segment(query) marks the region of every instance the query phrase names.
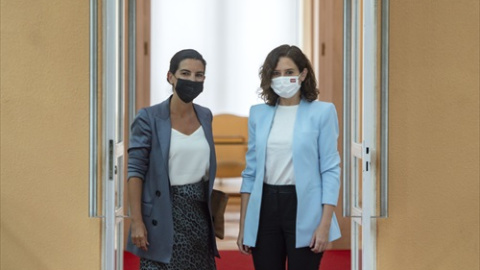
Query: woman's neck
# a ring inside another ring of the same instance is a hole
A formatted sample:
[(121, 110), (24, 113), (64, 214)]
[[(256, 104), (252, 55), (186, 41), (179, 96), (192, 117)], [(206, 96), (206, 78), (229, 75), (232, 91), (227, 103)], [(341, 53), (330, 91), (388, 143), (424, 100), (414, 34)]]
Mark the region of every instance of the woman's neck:
[(171, 100), (170, 103), (170, 114), (182, 117), (188, 116), (194, 113), (193, 104), (194, 103), (185, 103), (178, 98), (178, 97), (174, 95)]
[(280, 99), (278, 104), (282, 106), (291, 106), (298, 105), (300, 102), (300, 95), (296, 95), (290, 98), (285, 98), (279, 97), (279, 99)]

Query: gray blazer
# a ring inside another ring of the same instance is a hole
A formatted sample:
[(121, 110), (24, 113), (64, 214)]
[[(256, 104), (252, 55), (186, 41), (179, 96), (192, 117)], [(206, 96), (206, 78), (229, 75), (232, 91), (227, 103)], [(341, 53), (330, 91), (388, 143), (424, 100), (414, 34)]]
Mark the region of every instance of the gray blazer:
[[(142, 206), (143, 219), (148, 233), (148, 240), (150, 244), (147, 252), (138, 248), (133, 244), (130, 230), (126, 250), (140, 257), (155, 261), (166, 263), (171, 261), (173, 242), (173, 228), (172, 209), (170, 193), (170, 184), (168, 172), (168, 164), (171, 133), (170, 106), (171, 97), (162, 103), (140, 110), (132, 125), (128, 153), (128, 179), (136, 177), (143, 178)], [(212, 131), (212, 114), (210, 110), (194, 103), (194, 108), (207, 140), (210, 147), (210, 159), (209, 178), (208, 207), (211, 214), (210, 198), (216, 173), (216, 159)], [(214, 254), (218, 256), (212, 221), (210, 219), (211, 242), (214, 249)]]

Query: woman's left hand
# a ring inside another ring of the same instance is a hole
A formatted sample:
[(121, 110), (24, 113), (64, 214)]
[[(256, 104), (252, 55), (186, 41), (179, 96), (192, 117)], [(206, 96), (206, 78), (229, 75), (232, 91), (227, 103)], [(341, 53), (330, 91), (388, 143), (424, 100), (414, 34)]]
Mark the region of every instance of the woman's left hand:
[(321, 220), (320, 224), (316, 229), (312, 237), (310, 244), (311, 251), (315, 253), (319, 253), (324, 251), (327, 249), (331, 222), (335, 206), (327, 204), (323, 204), (323, 211)]
[(322, 225), (318, 226), (313, 235), (310, 244), (311, 251), (315, 253), (319, 253), (325, 251), (327, 248), (329, 241), (328, 243), (329, 228), (326, 227), (328, 226), (323, 226)]

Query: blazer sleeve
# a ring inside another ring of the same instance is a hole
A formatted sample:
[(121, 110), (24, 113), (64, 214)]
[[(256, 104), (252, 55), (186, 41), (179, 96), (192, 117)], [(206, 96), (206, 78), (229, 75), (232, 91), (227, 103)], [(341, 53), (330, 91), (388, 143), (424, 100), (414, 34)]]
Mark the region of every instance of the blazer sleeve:
[(152, 131), (148, 117), (148, 115), (145, 109), (141, 109), (138, 114), (131, 126), (131, 131), (129, 143), (128, 154), (128, 180), (132, 177), (138, 177), (145, 181), (145, 176), (148, 169), (149, 163), (149, 156), (151, 148)]
[(248, 122), (248, 149), (246, 155), (246, 166), (242, 173), (242, 177), (243, 179), (240, 191), (240, 193), (251, 193), (253, 188), (255, 179), (256, 171), (256, 147), (255, 140), (256, 142), (255, 133), (255, 118), (253, 106), (250, 111)]
[(333, 104), (327, 104), (329, 105), (323, 115), (322, 120), (320, 134), (318, 141), (320, 172), (322, 181), (322, 204), (327, 204), (336, 206), (338, 202), (340, 187), (340, 157), (337, 148), (337, 143), (339, 131), (338, 124), (338, 120), (336, 110)]

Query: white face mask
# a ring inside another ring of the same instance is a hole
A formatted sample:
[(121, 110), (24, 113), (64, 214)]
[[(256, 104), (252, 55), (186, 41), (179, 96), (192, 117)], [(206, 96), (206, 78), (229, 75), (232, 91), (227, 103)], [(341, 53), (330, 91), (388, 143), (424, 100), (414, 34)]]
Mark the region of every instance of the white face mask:
[(290, 98), (296, 94), (301, 87), (301, 85), (299, 79), (300, 76), (281, 76), (283, 77), (279, 77), (272, 79), (271, 86), (275, 93), (281, 97), (284, 98)]

